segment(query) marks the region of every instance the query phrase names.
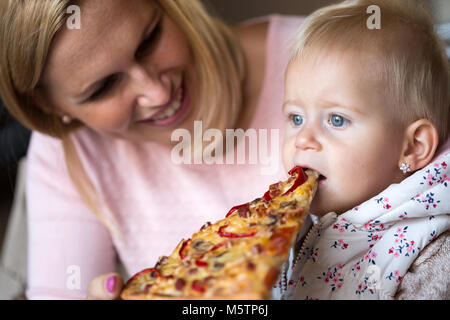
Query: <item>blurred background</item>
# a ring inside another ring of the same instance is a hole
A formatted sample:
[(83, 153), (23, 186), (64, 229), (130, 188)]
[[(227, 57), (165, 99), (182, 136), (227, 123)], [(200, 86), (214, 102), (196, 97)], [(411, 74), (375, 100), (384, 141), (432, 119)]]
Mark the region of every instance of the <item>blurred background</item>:
[[(17, 175), (18, 161), (22, 158), (26, 156), (30, 136), (30, 132), (14, 120), (7, 111), (0, 100), (0, 256), (3, 249), (3, 241), (8, 226), (10, 209), (13, 203)], [(322, 0), (202, 0), (204, 4), (218, 16), (227, 22), (233, 24), (254, 17), (276, 13), (292, 15), (307, 15), (320, 7), (340, 1)], [(450, 0), (428, 0), (434, 16), (437, 29), (446, 40), (450, 48)], [(450, 56), (450, 49), (447, 51)]]

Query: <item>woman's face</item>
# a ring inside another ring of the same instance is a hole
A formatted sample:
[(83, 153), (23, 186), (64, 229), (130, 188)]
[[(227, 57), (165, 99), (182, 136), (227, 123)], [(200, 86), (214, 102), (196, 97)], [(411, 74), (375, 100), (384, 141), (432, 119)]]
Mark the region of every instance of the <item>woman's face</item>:
[(83, 1), (81, 7), (81, 28), (72, 30), (64, 26), (54, 39), (41, 82), (47, 108), (60, 116), (68, 115), (73, 119), (77, 119), (99, 133), (134, 141), (151, 141), (170, 143), (171, 130), (176, 127), (191, 128), (194, 114), (192, 109), (193, 77), (193, 62), (186, 37), (182, 31), (155, 2), (146, 0), (98, 0), (94, 1)]

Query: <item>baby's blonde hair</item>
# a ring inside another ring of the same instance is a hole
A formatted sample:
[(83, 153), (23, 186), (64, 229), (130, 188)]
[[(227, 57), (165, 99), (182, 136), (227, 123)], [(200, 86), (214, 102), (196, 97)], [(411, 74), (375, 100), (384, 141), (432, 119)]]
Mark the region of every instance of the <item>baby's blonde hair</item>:
[[(292, 43), (290, 62), (297, 61), (311, 52), (326, 54), (328, 50), (340, 49), (374, 53), (377, 58), (377, 67), (374, 73), (385, 86), (386, 97), (390, 104), (393, 118), (405, 126), (419, 119), (429, 119), (435, 126), (439, 135), (439, 145), (445, 143), (448, 137), (450, 120), (449, 67), (444, 44), (435, 32), (432, 18), (424, 4), (417, 0), (349, 0), (322, 8), (313, 13), (301, 27)], [(369, 28), (367, 22), (373, 11), (366, 12), (370, 5), (377, 5), (380, 9), (380, 29)]]

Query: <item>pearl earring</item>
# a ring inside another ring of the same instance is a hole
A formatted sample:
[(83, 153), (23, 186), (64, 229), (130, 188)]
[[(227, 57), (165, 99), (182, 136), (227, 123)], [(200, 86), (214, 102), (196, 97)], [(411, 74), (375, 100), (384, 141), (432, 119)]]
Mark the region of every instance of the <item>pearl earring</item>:
[(69, 124), (71, 123), (71, 119), (68, 115), (64, 115), (62, 118), (63, 123), (65, 124)]
[(409, 172), (411, 172), (411, 169), (409, 164), (405, 162), (402, 162), (401, 166), (400, 164), (400, 169), (403, 173), (405, 175)]

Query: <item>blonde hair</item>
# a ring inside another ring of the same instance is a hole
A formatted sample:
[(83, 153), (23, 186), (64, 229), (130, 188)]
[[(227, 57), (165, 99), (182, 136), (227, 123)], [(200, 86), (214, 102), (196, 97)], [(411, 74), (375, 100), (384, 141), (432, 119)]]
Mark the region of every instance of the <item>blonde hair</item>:
[[(54, 36), (65, 24), (68, 16), (67, 9), (75, 1), (65, 0), (0, 0), (0, 96), (11, 115), (28, 128), (61, 139), (67, 168), (72, 180), (80, 195), (89, 207), (111, 232), (122, 237), (116, 226), (108, 220), (99, 208), (99, 204), (103, 203), (87, 175), (70, 135), (74, 131), (84, 126), (82, 122), (74, 121), (68, 125), (63, 124), (60, 118), (55, 114), (48, 114), (36, 105), (34, 95), (39, 88), (39, 84)], [(196, 78), (198, 82), (197, 117), (202, 119), (204, 127), (214, 127), (224, 130), (235, 125), (241, 110), (242, 96), (242, 83), (245, 72), (242, 49), (228, 26), (210, 15), (198, 0), (181, 1), (165, 0), (156, 1), (184, 32), (188, 40), (196, 68)]]
[[(358, 52), (368, 51), (376, 54), (378, 68), (374, 72), (385, 86), (386, 96), (390, 102), (393, 117), (404, 126), (418, 119), (428, 119), (434, 124), (439, 134), (439, 145), (445, 143), (448, 137), (450, 118), (449, 65), (444, 45), (434, 30), (432, 18), (424, 4), (417, 0), (350, 0), (322, 8), (313, 13), (301, 27), (292, 42), (290, 62), (303, 58), (314, 49), (314, 53), (325, 54), (331, 49), (352, 50)], [(370, 14), (366, 11), (371, 4), (380, 7), (381, 29), (369, 29), (366, 24)]]

